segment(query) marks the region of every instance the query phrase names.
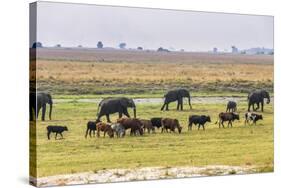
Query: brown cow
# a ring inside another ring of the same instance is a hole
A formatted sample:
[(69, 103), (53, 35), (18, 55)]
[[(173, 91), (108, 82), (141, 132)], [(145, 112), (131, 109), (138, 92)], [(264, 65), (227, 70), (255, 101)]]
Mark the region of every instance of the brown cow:
[(141, 135), (143, 135), (143, 131), (142, 124), (140, 120), (136, 118), (121, 118), (117, 120), (117, 123), (120, 123), (127, 131), (127, 129), (131, 129), (130, 135), (135, 134), (133, 135), (137, 135), (139, 133)]
[(177, 128), (179, 133), (181, 133), (182, 127), (180, 125), (178, 120), (176, 119), (167, 118), (163, 118), (162, 121), (162, 131), (160, 132), (163, 132), (165, 128), (166, 132), (168, 132), (168, 129), (173, 132), (175, 132), (175, 128)]
[(155, 129), (154, 126), (153, 126), (151, 121), (149, 120), (142, 119), (139, 121), (141, 121), (143, 129), (144, 129), (144, 133), (147, 128), (148, 132), (149, 134), (152, 130), (153, 133), (155, 133)]
[(107, 133), (110, 138), (114, 137), (114, 132), (110, 125), (106, 123), (102, 122), (100, 122), (96, 124), (97, 130), (97, 137), (100, 137), (100, 131), (104, 132), (104, 138), (106, 133)]
[(221, 112), (219, 115), (219, 120), (215, 123), (216, 125), (218, 121), (219, 123), (219, 128), (220, 128), (222, 124), (223, 129), (224, 127), (224, 121), (228, 121), (228, 128), (230, 124), (232, 128), (232, 122), (235, 120), (239, 120), (239, 114), (232, 112)]

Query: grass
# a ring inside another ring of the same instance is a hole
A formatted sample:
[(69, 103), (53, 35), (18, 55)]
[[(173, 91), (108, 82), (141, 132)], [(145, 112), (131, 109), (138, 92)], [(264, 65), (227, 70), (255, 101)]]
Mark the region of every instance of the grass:
[(273, 63), (243, 63), (243, 59), (238, 59), (237, 62), (225, 63), (205, 63), (200, 56), (192, 62), (174, 62), (170, 63), (166, 62), (106, 62), (108, 63), (94, 61), (92, 62), (85, 62), (65, 60), (37, 60), (37, 84), (39, 90), (46, 90), (59, 95), (75, 95), (126, 94), (143, 94), (152, 92), (157, 93), (163, 92), (163, 90), (180, 87), (190, 88), (190, 90), (198, 92), (227, 92), (246, 93), (251, 90), (257, 88), (263, 88), (272, 91), (273, 85)]
[[(125, 168), (134, 168), (152, 166), (194, 166), (217, 165), (231, 165), (252, 166), (257, 167), (259, 172), (267, 172), (273, 170), (273, 108), (272, 104), (265, 106), (264, 119), (263, 121), (258, 122), (256, 126), (244, 126), (243, 119), (234, 123), (234, 128), (219, 129), (214, 123), (217, 119), (218, 113), (225, 110), (225, 105), (219, 104), (193, 104), (193, 111), (187, 110), (180, 112), (175, 110), (175, 104), (171, 105), (169, 112), (160, 112), (160, 104), (143, 104), (137, 106), (137, 114), (139, 118), (164, 117), (173, 117), (178, 119), (184, 128), (182, 134), (172, 134), (168, 133), (146, 134), (142, 137), (127, 136), (122, 139), (112, 138), (107, 137), (84, 139), (86, 125), (87, 121), (95, 119), (97, 105), (94, 103), (66, 103), (54, 103), (53, 121), (38, 121), (37, 126), (37, 163), (38, 167), (37, 172), (39, 177), (52, 175), (65, 174), (89, 171), (95, 172), (102, 169)], [(212, 122), (206, 126), (206, 131), (198, 130), (187, 131), (187, 117), (191, 114), (207, 114), (211, 115)], [(69, 131), (64, 133), (65, 140), (54, 140), (54, 134), (51, 140), (47, 140), (46, 131), (46, 126), (55, 124), (62, 125), (68, 125)], [(239, 104), (240, 117), (246, 109), (246, 102)], [(114, 121), (117, 117), (117, 113), (110, 117)]]

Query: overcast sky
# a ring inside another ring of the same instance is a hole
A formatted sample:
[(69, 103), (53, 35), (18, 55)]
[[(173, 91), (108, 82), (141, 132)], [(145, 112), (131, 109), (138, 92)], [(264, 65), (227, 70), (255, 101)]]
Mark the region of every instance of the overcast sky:
[(152, 9), (134, 8), (101, 6), (78, 4), (39, 2), (37, 13), (38, 17), (37, 26), (37, 39), (45, 46), (53, 46), (57, 44), (64, 46), (76, 46), (81, 45), (87, 47), (96, 47), (97, 41), (102, 41), (105, 47), (117, 47), (120, 42), (126, 42), (128, 48), (134, 48), (141, 46), (147, 49), (155, 49), (159, 47), (180, 49), (184, 49), (188, 51), (203, 51), (212, 50), (214, 46), (220, 50), (229, 49), (231, 45), (235, 45), (240, 49), (244, 49), (254, 47), (260, 47), (273, 48), (273, 17), (269, 16), (259, 16), (201, 12)]

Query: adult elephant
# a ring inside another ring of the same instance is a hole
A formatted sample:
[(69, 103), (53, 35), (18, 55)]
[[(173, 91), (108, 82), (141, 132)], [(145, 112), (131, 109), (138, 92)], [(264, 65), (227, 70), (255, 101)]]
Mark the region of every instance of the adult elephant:
[(51, 95), (48, 93), (41, 92), (37, 93), (34, 92), (30, 93), (30, 121), (33, 121), (34, 119), (33, 117), (35, 112), (35, 116), (37, 120), (38, 119), (38, 115), (42, 107), (42, 121), (45, 121), (45, 116), (47, 104), (51, 105), (50, 106), (49, 114), (49, 118), (51, 121), (52, 107), (53, 103)]
[[(264, 103), (264, 99), (267, 99), (267, 102), (265, 103), (269, 104), (270, 102), (270, 97), (269, 93), (265, 90), (258, 90), (254, 91), (250, 93), (249, 92), (248, 99), (248, 111), (250, 111), (250, 107), (252, 106), (253, 111), (255, 111), (259, 109), (261, 103), (261, 111), (263, 112)], [(254, 107), (255, 104), (257, 104), (257, 108)]]
[(123, 114), (129, 118), (130, 118), (130, 116), (127, 110), (128, 107), (133, 108), (134, 112), (134, 118), (136, 118), (136, 107), (134, 102), (133, 99), (131, 99), (124, 97), (113, 97), (109, 98), (106, 98), (101, 101), (98, 106), (97, 120), (100, 121), (100, 118), (106, 114), (107, 122), (111, 122), (110, 119), (109, 115), (115, 113), (119, 112), (119, 118), (121, 118)]
[(177, 101), (177, 110), (179, 110), (179, 107), (182, 111), (183, 109), (183, 98), (186, 97), (188, 98), (188, 102), (189, 102), (190, 109), (192, 109), (191, 102), (190, 103), (191, 98), (190, 93), (188, 90), (184, 89), (174, 89), (176, 90), (171, 90), (167, 92), (164, 96), (165, 100), (164, 101), (163, 107), (162, 105), (161, 110), (164, 110), (165, 107), (165, 110), (169, 110), (168, 107), (169, 103), (172, 102)]

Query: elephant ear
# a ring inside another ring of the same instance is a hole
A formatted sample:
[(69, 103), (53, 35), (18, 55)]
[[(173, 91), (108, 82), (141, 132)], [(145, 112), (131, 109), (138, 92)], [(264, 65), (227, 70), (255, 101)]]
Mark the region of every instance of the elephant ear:
[(179, 95), (182, 97), (188, 97), (189, 96), (189, 92), (187, 90), (183, 89), (182, 89), (180, 90), (179, 91)]

